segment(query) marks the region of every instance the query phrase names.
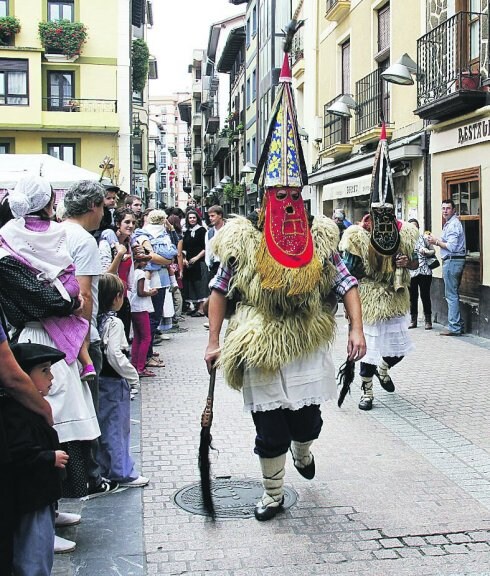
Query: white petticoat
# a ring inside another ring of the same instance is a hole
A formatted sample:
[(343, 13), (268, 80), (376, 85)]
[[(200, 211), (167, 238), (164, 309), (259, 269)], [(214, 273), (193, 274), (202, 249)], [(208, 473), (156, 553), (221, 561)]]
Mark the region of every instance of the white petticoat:
[(265, 373), (256, 368), (246, 368), (244, 373), (243, 386), (244, 410), (261, 412), (281, 408), (296, 410), (308, 405), (316, 404), (320, 405), (327, 400), (337, 398), (334, 364), (328, 347), (323, 347), (313, 353), (296, 360), (284, 366), (275, 373)]
[(409, 336), (408, 327), (411, 316), (407, 315), (372, 324), (364, 324), (364, 332), (367, 348), (366, 356), (361, 361), (370, 364), (378, 365), (383, 357), (404, 356), (414, 349), (413, 344)]
[[(76, 440), (92, 440), (101, 435), (90, 390), (88, 384), (80, 380), (77, 361), (69, 365), (63, 360), (52, 365), (51, 370), (53, 377), (52, 387), (46, 399), (50, 404), (53, 412), (54, 426), (58, 434), (60, 442), (66, 442)], [(38, 322), (28, 322), (19, 337), (19, 342), (30, 342), (58, 348)]]

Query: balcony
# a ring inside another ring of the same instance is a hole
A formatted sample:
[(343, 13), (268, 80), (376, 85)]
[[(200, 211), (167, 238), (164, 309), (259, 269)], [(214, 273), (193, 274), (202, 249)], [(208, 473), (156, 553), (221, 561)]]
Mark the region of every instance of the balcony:
[(214, 171), (213, 150), (212, 146), (207, 146), (204, 151), (204, 152), (203, 175), (208, 176), (212, 176)]
[(200, 164), (202, 161), (202, 149), (200, 148), (194, 148), (193, 151), (192, 156), (192, 160), (193, 164)]
[(482, 88), (480, 69), (488, 67), (486, 53), (488, 49), (486, 41), (482, 41), (482, 28), (489, 30), (485, 14), (466, 12), (459, 12), (417, 40), (417, 64), (421, 73), (417, 88), (417, 108), (414, 112), (421, 118), (441, 121), (473, 111), (485, 105), (487, 94)]
[(350, 154), (353, 148), (353, 144), (349, 140), (350, 124), (350, 118), (341, 118), (326, 111), (341, 95), (340, 95), (324, 105), (324, 118), (323, 141), (323, 146), (319, 153), (320, 157), (337, 158)]
[[(381, 69), (377, 69), (357, 82), (355, 99), (358, 105), (355, 122), (356, 130), (355, 136), (351, 137), (352, 144), (363, 145), (378, 141), (381, 133), (381, 121), (383, 120), (388, 125), (390, 121), (390, 94), (388, 84), (382, 80), (380, 75)], [(393, 132), (393, 128), (388, 126), (386, 128), (387, 137), (390, 138)]]
[(224, 158), (228, 155), (229, 147), (229, 141), (228, 137), (222, 137), (217, 140), (214, 146), (214, 154), (213, 158), (215, 162), (219, 162), (220, 160)]
[(351, 5), (351, 0), (326, 0), (326, 8), (325, 17), (328, 21), (332, 21), (339, 22), (349, 13)]
[(201, 132), (202, 126), (203, 121), (201, 113), (197, 113), (192, 115), (192, 128), (194, 132)]
[(297, 80), (297, 88), (304, 83), (304, 73), (305, 69), (304, 50), (303, 32), (303, 28), (300, 29), (293, 38), (293, 42), (291, 54), (292, 69), (292, 73), (293, 77)]
[(117, 100), (91, 99), (80, 99), (57, 97), (42, 98), (42, 120), (43, 128), (66, 130), (71, 130), (113, 132), (119, 128), (119, 122), (117, 114)]
[(192, 84), (192, 92), (193, 96), (197, 96), (201, 95), (202, 91), (202, 83), (201, 79), (195, 79)]

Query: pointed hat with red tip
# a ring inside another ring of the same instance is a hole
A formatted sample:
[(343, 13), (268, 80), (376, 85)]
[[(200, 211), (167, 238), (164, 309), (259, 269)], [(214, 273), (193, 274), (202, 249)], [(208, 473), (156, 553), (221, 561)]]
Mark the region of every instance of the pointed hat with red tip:
[(371, 233), (371, 244), (378, 253), (385, 256), (392, 256), (398, 251), (400, 239), (394, 208), (394, 187), (390, 163), (385, 123), (383, 121), (378, 146), (374, 160), (372, 175), (370, 195)]

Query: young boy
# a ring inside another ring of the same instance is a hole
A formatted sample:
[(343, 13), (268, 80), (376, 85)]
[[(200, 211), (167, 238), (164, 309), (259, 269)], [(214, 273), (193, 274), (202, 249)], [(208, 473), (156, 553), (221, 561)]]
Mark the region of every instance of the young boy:
[[(68, 461), (68, 455), (59, 448), (58, 436), (54, 428), (49, 426), (44, 418), (27, 409), (4, 392), (0, 397), (0, 409), (2, 413), (7, 444), (11, 458), (12, 473), (16, 479), (12, 493), (4, 496), (13, 499), (17, 521), (14, 533), (13, 567), (16, 576), (50, 576), (52, 568), (54, 555), (54, 537), (55, 503), (61, 496), (61, 473)], [(27, 373), (42, 396), (48, 395), (52, 383), (51, 365), (64, 358), (65, 354), (51, 347), (39, 344), (24, 343), (11, 345), (12, 351), (20, 367)]]

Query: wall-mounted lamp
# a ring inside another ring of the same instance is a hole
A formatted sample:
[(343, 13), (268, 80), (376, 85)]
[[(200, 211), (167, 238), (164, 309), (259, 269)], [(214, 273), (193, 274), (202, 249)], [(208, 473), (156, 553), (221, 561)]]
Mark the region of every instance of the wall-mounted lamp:
[(344, 118), (351, 118), (351, 114), (350, 110), (354, 110), (355, 113), (358, 113), (359, 109), (358, 105), (351, 95), (347, 94), (344, 94), (337, 99), (327, 110), (328, 113)]
[(298, 133), (301, 139), (305, 140), (307, 143), (309, 139), (309, 136), (305, 129), (302, 127), (301, 126), (298, 130)]
[(381, 77), (388, 82), (401, 85), (414, 85), (413, 74), (418, 80), (422, 75), (418, 68), (416, 63), (411, 59), (407, 53), (405, 53), (392, 65), (388, 69), (381, 73)]
[(251, 161), (247, 161), (247, 162), (242, 168), (240, 173), (242, 174), (240, 175), (246, 174), (250, 174), (255, 172), (257, 167)]

